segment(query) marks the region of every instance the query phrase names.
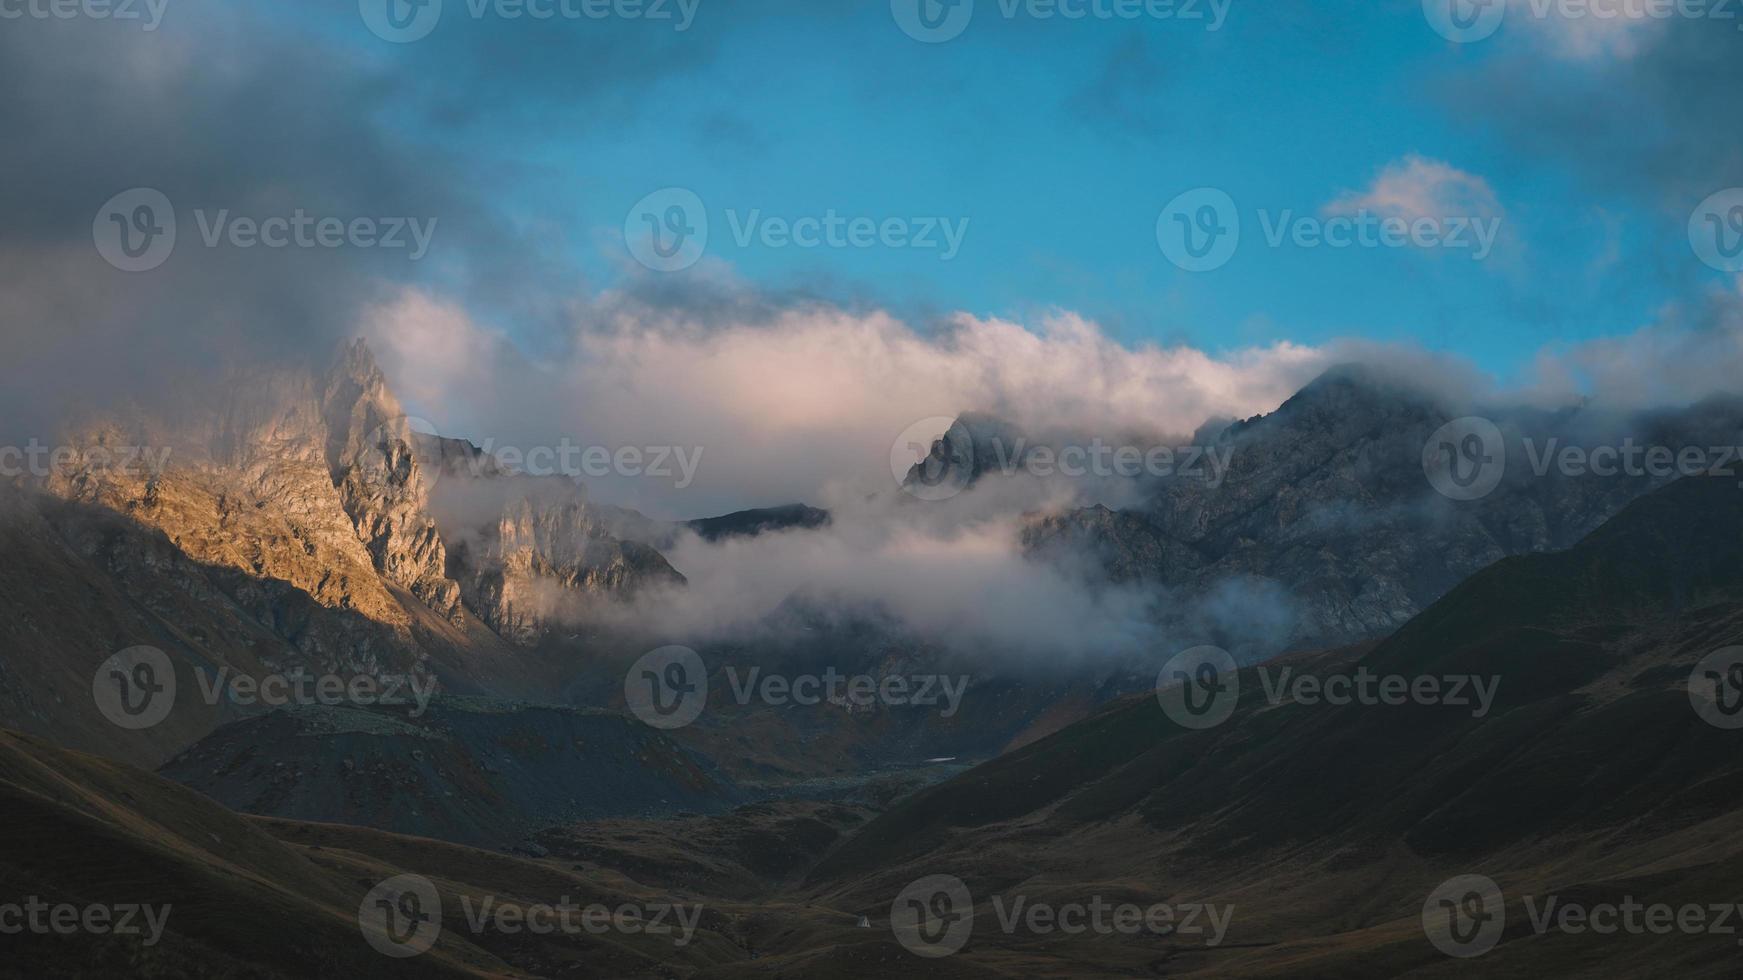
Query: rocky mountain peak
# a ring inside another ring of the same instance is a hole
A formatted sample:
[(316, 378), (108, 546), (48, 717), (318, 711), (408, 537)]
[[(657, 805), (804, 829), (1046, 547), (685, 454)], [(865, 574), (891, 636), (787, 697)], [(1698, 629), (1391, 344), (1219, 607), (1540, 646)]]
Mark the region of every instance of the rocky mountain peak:
[(342, 345), (338, 356), (328, 374), (329, 381), (341, 379), (347, 380), (364, 390), (386, 390), (386, 380), (377, 363), (372, 350), (365, 339), (358, 337)]

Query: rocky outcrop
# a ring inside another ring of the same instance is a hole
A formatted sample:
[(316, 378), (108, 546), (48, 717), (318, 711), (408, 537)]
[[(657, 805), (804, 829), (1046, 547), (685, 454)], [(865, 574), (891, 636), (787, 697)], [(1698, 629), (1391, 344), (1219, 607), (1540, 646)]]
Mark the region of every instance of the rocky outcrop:
[(445, 543), (427, 509), (434, 470), (427, 465), (416, 447), (421, 435), (413, 429), (415, 421), (404, 414), (362, 340), (349, 346), (328, 378), (322, 400), (327, 426), (326, 454), (331, 476), (345, 512), (379, 572), (452, 620), (461, 616), (460, 586), (446, 576)]
[(965, 413), (954, 421), (947, 431), (933, 442), (927, 454), (910, 468), (901, 485), (910, 496), (924, 500), (945, 499), (971, 486), (989, 474), (1010, 474), (1021, 466), (1028, 447), (1024, 436), (1014, 427), (998, 418), (980, 413)]
[[(649, 587), (683, 585), (684, 579), (654, 547), (614, 536), (612, 516), (598, 513), (579, 485), (558, 477), (534, 478), (491, 470), (481, 477), (450, 475), (443, 494), (454, 516), (443, 521), (452, 533), (450, 572), (460, 581), (466, 605), (500, 635), (520, 645), (535, 645), (555, 624), (587, 621), (598, 602), (624, 600)], [(467, 522), (466, 511), (479, 516)], [(439, 514), (445, 501), (438, 499)]]
[[(1284, 648), (1327, 646), (1381, 636), (1400, 626), (1463, 579), (1506, 556), (1567, 548), (1631, 501), (1670, 480), (1647, 474), (1606, 476), (1567, 474), (1552, 466), (1540, 474), (1533, 455), (1581, 441), (1611, 443), (1631, 436), (1641, 445), (1702, 446), (1737, 445), (1743, 402), (1710, 403), (1688, 411), (1627, 419), (1590, 417), (1580, 409), (1551, 413), (1523, 408), (1487, 412), (1506, 437), (1506, 476), (1491, 494), (1476, 500), (1453, 500), (1436, 492), (1425, 476), (1422, 457), (1431, 436), (1457, 413), (1429, 394), (1371, 369), (1347, 365), (1327, 372), (1269, 415), (1207, 428), (1208, 450), (1230, 454), (1226, 478), (1218, 482), (1178, 475), (1147, 484), (1142, 504), (1115, 511), (1102, 507), (1036, 516), (1023, 537), (1033, 555), (1089, 561), (1111, 582), (1148, 584), (1177, 596), (1203, 599), (1220, 594), (1237, 605), (1233, 619), (1286, 615), (1291, 622)], [(1228, 582), (1245, 583), (1236, 595), (1224, 587)]]
[[(67, 441), (79, 449), (36, 488), (52, 498), (123, 516), (148, 532), (158, 532), (196, 568), (226, 570), (224, 598), (288, 641), (298, 666), (348, 674), (420, 670), (419, 603), (463, 636), (478, 620), (516, 642), (531, 643), (553, 617), (574, 614), (587, 601), (621, 598), (650, 582), (682, 582), (654, 547), (619, 540), (592, 511), (580, 487), (566, 480), (532, 481), (504, 471), (468, 442), (435, 436), (402, 409), (365, 343), (348, 344), (330, 370), (236, 371), (179, 406), (129, 420), (93, 419), (75, 427)], [(109, 565), (137, 569), (145, 559), (133, 536), (93, 541), (77, 526), (61, 530), (87, 551), (100, 547)], [(431, 500), (445, 477), (474, 491), (467, 506), (485, 509), (455, 513), (450, 528), (440, 526)], [(127, 446), (149, 447), (146, 459), (129, 466), (113, 465)], [(451, 540), (466, 550), (457, 563), (448, 555)]]
[(812, 530), (828, 526), (832, 520), (831, 514), (826, 510), (799, 503), (746, 510), (715, 517), (688, 521), (683, 525), (711, 543), (733, 538), (743, 538), (790, 530)]
[[(81, 450), (71, 465), (55, 468), (43, 484), (50, 496), (83, 506), (83, 510), (55, 510), (64, 539), (113, 568), (129, 567), (178, 579), (184, 589), (205, 590), (213, 574), (224, 572), (224, 598), (285, 639), (299, 654), (300, 667), (353, 674), (414, 669), (422, 656), (409, 631), (409, 619), (352, 527), (323, 458), (325, 431), (316, 379), (305, 372), (240, 373), (221, 386), (216, 398), (198, 407), (126, 427), (113, 422), (94, 422), (76, 431), (70, 441)], [(159, 533), (189, 562), (170, 566), (146, 559), (153, 545), (139, 533), (91, 535), (91, 522), (73, 517), (94, 510), (126, 516), (142, 531)], [(149, 466), (102, 465), (105, 447), (142, 445), (163, 462)], [(125, 576), (128, 590), (147, 588), (152, 583)]]

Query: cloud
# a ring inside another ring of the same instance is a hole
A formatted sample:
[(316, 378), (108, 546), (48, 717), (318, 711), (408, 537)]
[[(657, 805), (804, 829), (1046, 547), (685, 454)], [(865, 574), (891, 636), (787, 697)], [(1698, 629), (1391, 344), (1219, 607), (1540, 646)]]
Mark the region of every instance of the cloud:
[(771, 616), (796, 598), (811, 607), (884, 618), (930, 643), (962, 652), (994, 653), (998, 659), (1046, 655), (1106, 658), (1141, 654), (1155, 637), (1151, 619), (1155, 591), (1135, 588), (1090, 589), (1060, 566), (1025, 559), (1020, 550), (1016, 515), (977, 519), (946, 528), (935, 525), (925, 506), (905, 506), (894, 499), (876, 503), (833, 499), (835, 519), (830, 528), (708, 543), (686, 534), (667, 555), (689, 580), (684, 588), (645, 595), (628, 614), (634, 621), (658, 623), (675, 637), (703, 641), (791, 627)]
[[(1743, 130), (1732, 124), (1736, 92), (1743, 86), (1743, 36), (1732, 19), (1675, 17), (1649, 20), (1580, 21), (1593, 31), (1618, 31), (1629, 43), (1593, 49), (1603, 55), (1571, 60), (1546, 45), (1542, 29), (1556, 30), (1561, 38), (1578, 37), (1584, 26), (1531, 21), (1537, 29), (1497, 34), (1488, 58), (1475, 66), (1461, 62), (1438, 83), (1439, 99), (1459, 119), (1501, 140), (1514, 153), (1545, 168), (1580, 178), (1587, 193), (1598, 192), (1609, 207), (1630, 202), (1662, 210), (1674, 232), (1698, 203), (1716, 190), (1735, 185), (1743, 168)], [(1663, 262), (1664, 249), (1643, 259), (1648, 265)]]
[[(506, 125), (556, 140), (623, 123), (652, 88), (705, 67), (731, 20), (725, 13), (683, 35), (654, 23), (463, 16), (455, 3), (438, 31), (416, 45), (386, 45), (366, 31), (355, 0), (318, 0), (288, 5), (252, 0), (176, 0), (154, 32), (117, 18), (26, 18), (0, 29), (0, 170), (8, 175), (0, 185), (0, 362), (31, 368), (9, 373), (0, 393), (0, 441), (44, 437), (68, 403), (153, 401), (234, 364), (263, 361), (323, 362), (356, 327), (359, 313), (407, 285), (440, 282), (454, 301), (531, 321), (550, 317), (575, 284), (566, 253), (552, 245), (551, 216), (516, 214), (516, 191), (546, 205), (574, 186), (573, 174), (530, 166), (523, 145), (495, 138)], [(205, 244), (196, 214), (260, 220), (299, 212), (318, 217), (439, 221), (427, 259), (379, 248), (244, 248)], [(178, 222), (175, 249), (159, 268), (131, 274), (106, 265), (93, 244), (93, 218), (110, 197), (136, 186), (157, 189), (170, 200)]]
[(1497, 218), (1505, 214), (1495, 193), (1485, 178), (1441, 162), (1416, 155), (1410, 155), (1383, 168), (1368, 187), (1362, 191), (1345, 193), (1327, 204), (1323, 210), (1328, 215), (1352, 215), (1363, 213), (1412, 221), (1424, 219), (1442, 222), (1452, 217)]
[(1546, 349), (1533, 360), (1516, 397), (1543, 405), (1562, 403), (1583, 397), (1606, 409), (1620, 412), (1689, 405), (1715, 395), (1738, 395), (1743, 374), (1743, 283), (1741, 279), (1707, 294), (1691, 305), (1674, 305), (1664, 310), (1658, 320), (1632, 333)]
[(1634, 57), (1662, 30), (1668, 17), (1656, 14), (1657, 4), (1618, 0), (1571, 3), (1560, 0), (1509, 0), (1507, 23), (1520, 25), (1556, 57), (1570, 60), (1627, 59)]
[(1121, 344), (1075, 313), (1056, 312), (1031, 329), (1014, 322), (959, 313), (925, 332), (881, 310), (857, 311), (809, 300), (786, 306), (750, 301), (725, 303), (704, 318), (610, 292), (585, 305), (562, 352), (533, 360), (456, 309), (413, 289), (376, 310), (367, 330), (390, 377), (414, 406), (448, 433), (518, 445), (553, 445), (565, 438), (584, 445), (699, 447), (704, 454), (695, 486), (679, 489), (669, 481), (599, 482), (606, 497), (684, 518), (823, 495), (836, 482), (869, 491), (896, 489), (889, 453), (898, 436), (921, 419), (988, 412), (1033, 433), (1065, 431), (1112, 440), (1136, 436), (1183, 441), (1211, 417), (1244, 417), (1270, 410), (1328, 365), (1327, 351), (1286, 343), (1213, 355), (1192, 348)]

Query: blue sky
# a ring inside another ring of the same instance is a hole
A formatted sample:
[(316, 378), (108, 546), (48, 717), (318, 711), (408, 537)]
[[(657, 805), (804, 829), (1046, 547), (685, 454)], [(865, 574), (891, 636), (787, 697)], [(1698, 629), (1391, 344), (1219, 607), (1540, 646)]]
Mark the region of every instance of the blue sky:
[[(900, 30), (887, 2), (841, 4), (825, 12), (774, 3), (700, 4), (689, 31), (651, 20), (472, 20), (455, 0), (429, 38), (401, 46), (325, 21), (364, 58), (417, 67), (438, 99), (464, 99), (465, 89), (439, 90), (450, 64), (487, 59), (462, 120), (416, 111), (395, 122), (439, 152), (473, 156), (501, 214), (560, 252), (597, 289), (643, 272), (624, 261), (623, 220), (635, 201), (662, 187), (694, 190), (710, 214), (709, 261), (758, 286), (874, 303), (918, 319), (952, 309), (1029, 321), (1052, 307), (1080, 312), (1126, 343), (1190, 344), (1213, 352), (1283, 340), (1316, 345), (1338, 336), (1407, 341), (1464, 354), (1505, 375), (1542, 345), (1634, 331), (1697, 277), (1723, 278), (1698, 267), (1666, 273), (1662, 261), (1629, 261), (1637, 251), (1695, 265), (1675, 209), (1645, 195), (1618, 195), (1554, 157), (1495, 134), (1487, 116), (1506, 105), (1473, 106), (1464, 80), (1529, 47), (1545, 72), (1573, 78), (1592, 60), (1559, 56), (1514, 23), (1485, 43), (1458, 45), (1435, 33), (1417, 0), (1296, 5), (1233, 3), (1219, 31), (1198, 20), (1004, 18), (997, 0), (983, 0), (965, 32), (944, 44), (920, 44)], [(1365, 191), (1385, 170), (1417, 156), (1482, 180), (1499, 209), (1501, 240), (1480, 262), (1467, 249), (1269, 247), (1259, 214), (1317, 217), (1333, 199)], [(936, 218), (968, 222), (960, 254), (945, 261), (935, 249), (740, 246), (728, 224), (754, 211), (773, 217)], [(1156, 245), (1156, 216), (1175, 194), (1203, 185), (1226, 190), (1243, 215), (1243, 245), (1225, 267), (1200, 274), (1175, 268)], [(515, 50), (559, 60), (568, 42), (605, 43), (632, 75), (576, 86), (561, 72), (532, 71), (517, 85)], [(707, 266), (669, 276), (706, 276)]]
[[(1342, 357), (1351, 338), (1452, 353), (1507, 381), (1536, 372), (1541, 349), (1577, 349), (1564, 373), (1615, 374), (1649, 351), (1660, 375), (1689, 360), (1680, 341), (1592, 345), (1659, 325), (1712, 333), (1738, 296), (1736, 275), (1697, 259), (1688, 226), (1709, 197), (1743, 182), (1743, 130), (1734, 125), (1743, 58), (1736, 19), (1570, 18), (1550, 0), (1492, 0), (1493, 36), (1451, 39), (1430, 14), (1481, 0), (1346, 0), (1310, 4), (1231, 0), (1222, 23), (1142, 15), (1143, 0), (1066, 0), (1139, 10), (1140, 17), (1040, 18), (1049, 0), (977, 0), (957, 37), (923, 44), (901, 26), (923, 0), (682, 0), (693, 22), (647, 18), (649, 0), (531, 0), (535, 9), (605, 12), (607, 16), (510, 17), (522, 0), (306, 0), (170, 0), (155, 28), (75, 14), (0, 22), (0, 168), (14, 179), (0, 184), (0, 316), (33, 326), (4, 335), (2, 354), (119, 394), (175, 386), (155, 359), (168, 338), (176, 370), (200, 371), (265, 355), (321, 360), (341, 341), (389, 319), (404, 378), (427, 369), (432, 404), (455, 403), (479, 387), (450, 368), (484, 358), (599, 370), (600, 332), (636, 320), (650, 351), (670, 351), (670, 330), (688, 330), (700, 363), (793, 310), (898, 318), (881, 366), (858, 380), (867, 392), (944, 363), (966, 379), (926, 412), (951, 413), (1021, 400), (1034, 371), (1070, 347), (1086, 375), (1054, 378), (1061, 392), (1136, 377), (1166, 379), (1199, 350), (1234, 364), (1243, 352), (1288, 342)], [(264, 218), (295, 210), (341, 218), (402, 216), (440, 222), (425, 260), (370, 247), (266, 249), (199, 244), (194, 212)], [(140, 274), (104, 261), (91, 217), (139, 188), (168, 199), (187, 232), (160, 266)], [(960, 248), (800, 248), (733, 232), (752, 215), (789, 222), (827, 217), (958, 229)], [(1494, 230), (1480, 260), (1474, 247), (1307, 247), (1266, 233), (1285, 214), (1314, 228), (1358, 219)], [(699, 263), (655, 272), (633, 257), (650, 240), (626, 235), (648, 195), (674, 188), (693, 196), (711, 231)], [(1205, 187), (1241, 222), (1240, 247), (1206, 272), (1183, 268), (1167, 235)], [(1172, 417), (1270, 408), (1297, 376), (1221, 377), (1211, 364)], [(963, 342), (958, 314), (1041, 330), (1063, 310), (1097, 325), (1096, 340), (1003, 358), (1026, 341), (990, 328)], [(18, 390), (11, 417), (46, 416), (61, 393)], [(427, 19), (415, 40), (381, 28), (389, 3)], [(753, 401), (756, 387), (723, 389), (698, 419)], [(1743, 226), (1743, 190), (1714, 214)], [(678, 383), (670, 370), (642, 390)]]

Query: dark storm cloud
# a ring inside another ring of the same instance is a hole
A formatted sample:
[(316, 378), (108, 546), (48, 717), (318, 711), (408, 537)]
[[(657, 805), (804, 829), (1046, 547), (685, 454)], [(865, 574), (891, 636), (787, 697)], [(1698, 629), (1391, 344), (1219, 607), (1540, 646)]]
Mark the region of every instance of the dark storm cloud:
[(1467, 60), (1440, 80), (1440, 98), (1456, 115), (1489, 128), (1532, 157), (1587, 178), (1591, 190), (1686, 213), (1713, 191), (1743, 182), (1743, 116), (1737, 97), (1743, 90), (1743, 35), (1734, 19), (1672, 18), (1621, 28), (1631, 32), (1626, 46), (1579, 52), (1558, 45), (1553, 32), (1575, 29), (1580, 25), (1511, 24), (1496, 42), (1497, 54), (1485, 67), (1474, 71)]
[[(359, 311), (402, 286), (441, 277), (465, 299), (550, 316), (577, 285), (543, 228), (515, 224), (488, 202), (539, 176), (531, 166), (497, 155), (494, 126), (530, 127), (555, 138), (603, 130), (635, 109), (635, 94), (705, 63), (711, 43), (700, 29), (682, 34), (647, 23), (473, 20), (459, 2), (444, 25), (423, 42), (394, 46), (367, 33), (354, 2), (330, 0), (294, 5), (176, 0), (157, 29), (89, 18), (9, 20), (0, 31), (0, 212), (0, 362), (7, 364), (0, 416), (7, 440), (42, 435), (64, 408), (173, 390), (227, 362), (287, 358), (322, 361), (356, 328)], [(209, 246), (204, 239), (221, 214), (229, 218), (289, 217), (300, 211), (308, 216), (419, 221), (429, 230), (428, 254), (412, 262), (412, 248)], [(162, 265), (145, 272), (123, 272), (106, 263), (93, 242), (93, 222), (112, 195), (139, 186), (163, 192), (177, 215), (175, 250)]]

